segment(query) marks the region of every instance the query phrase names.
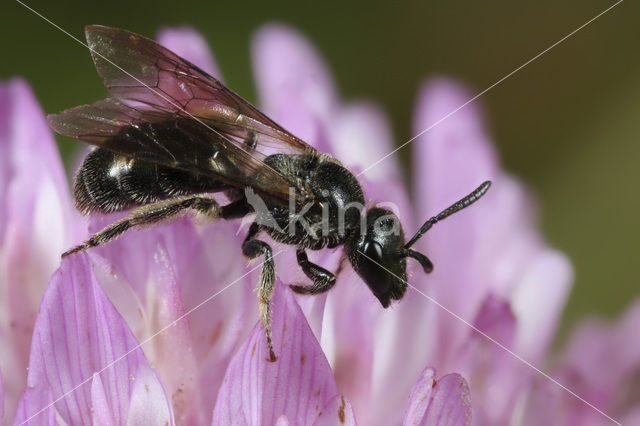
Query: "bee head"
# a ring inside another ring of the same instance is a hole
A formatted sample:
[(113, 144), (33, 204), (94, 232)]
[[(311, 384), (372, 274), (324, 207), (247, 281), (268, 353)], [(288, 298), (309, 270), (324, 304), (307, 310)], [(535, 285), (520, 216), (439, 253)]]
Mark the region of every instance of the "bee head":
[(359, 235), (353, 237), (349, 245), (349, 258), (354, 269), (365, 282), (384, 307), (388, 307), (392, 300), (402, 299), (407, 287), (406, 264), (406, 258), (411, 257), (420, 263), (425, 273), (430, 273), (433, 269), (433, 263), (423, 254), (410, 248), (436, 223), (474, 203), (486, 193), (491, 185), (491, 181), (485, 181), (468, 195), (434, 216), (428, 219), (410, 240), (405, 245), (403, 229), (398, 218), (392, 211), (376, 207), (369, 210), (366, 215), (366, 224), (361, 224)]
[(406, 257), (412, 257), (420, 262), (426, 273), (431, 272), (433, 266), (427, 257), (419, 253), (404, 247), (404, 233), (398, 217), (389, 210), (375, 207), (367, 211), (366, 222), (362, 227), (359, 234), (353, 239), (348, 249), (350, 262), (357, 273), (363, 280), (385, 308), (389, 306), (392, 300), (398, 300), (402, 298), (407, 288)]

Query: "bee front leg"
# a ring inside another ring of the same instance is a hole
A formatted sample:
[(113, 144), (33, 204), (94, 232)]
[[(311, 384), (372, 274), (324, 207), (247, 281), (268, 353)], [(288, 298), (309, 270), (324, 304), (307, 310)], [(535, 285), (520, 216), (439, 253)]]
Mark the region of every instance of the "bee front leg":
[(258, 295), (260, 310), (260, 319), (265, 332), (270, 357), (269, 361), (274, 363), (277, 359), (273, 348), (271, 324), (271, 299), (274, 293), (275, 275), (275, 268), (272, 251), (271, 247), (266, 243), (255, 238), (260, 229), (258, 224), (254, 222), (250, 227), (249, 232), (242, 245), (243, 254), (250, 259), (254, 259), (262, 255), (264, 256), (258, 287)]

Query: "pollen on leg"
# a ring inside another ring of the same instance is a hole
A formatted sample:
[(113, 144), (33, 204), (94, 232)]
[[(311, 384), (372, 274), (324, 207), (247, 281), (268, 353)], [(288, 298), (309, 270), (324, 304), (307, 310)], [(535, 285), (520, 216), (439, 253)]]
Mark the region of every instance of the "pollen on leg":
[(270, 300), (260, 297), (259, 296), (260, 316), (262, 325), (265, 331), (265, 335), (269, 352), (269, 358), (267, 359), (269, 362), (273, 362), (277, 361), (277, 357), (273, 348), (272, 334), (271, 323), (271, 313)]

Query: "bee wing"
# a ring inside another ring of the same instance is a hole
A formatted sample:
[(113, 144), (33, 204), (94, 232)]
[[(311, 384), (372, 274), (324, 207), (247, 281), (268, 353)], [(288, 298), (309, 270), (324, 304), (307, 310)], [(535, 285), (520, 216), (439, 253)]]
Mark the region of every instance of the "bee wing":
[(288, 200), (290, 187), (293, 183), (276, 171), (232, 142), (233, 135), (226, 136), (219, 132), (215, 132), (188, 117), (183, 117), (160, 110), (144, 109), (126, 104), (117, 99), (109, 98), (87, 105), (80, 106), (47, 116), (50, 125), (55, 131), (66, 136), (70, 136), (128, 157), (144, 161), (163, 165), (209, 176), (235, 187), (242, 189), (247, 186), (254, 188), (257, 193), (285, 201)]
[(120, 99), (146, 105), (154, 109), (182, 115), (187, 115), (223, 133), (236, 133), (250, 132), (254, 133), (255, 151), (265, 156), (275, 153), (306, 153), (315, 151), (312, 147), (285, 130), (248, 102), (201, 69), (150, 39), (125, 30), (102, 26), (87, 26), (86, 36), (97, 71), (103, 77), (105, 85), (113, 96)]
[[(86, 36), (97, 71), (103, 78), (106, 86), (114, 97), (88, 105), (80, 106), (49, 117), (50, 125), (58, 132), (133, 158), (209, 175), (236, 187), (252, 186), (257, 192), (288, 200), (290, 187), (295, 187), (302, 198), (313, 196), (290, 179), (264, 163), (266, 156), (278, 153), (291, 154), (316, 153), (315, 149), (289, 133), (216, 79), (189, 62), (153, 41), (125, 30), (101, 26), (87, 26)], [(163, 123), (172, 120), (181, 125), (173, 130), (176, 137), (162, 137), (154, 134), (154, 128), (146, 123)]]

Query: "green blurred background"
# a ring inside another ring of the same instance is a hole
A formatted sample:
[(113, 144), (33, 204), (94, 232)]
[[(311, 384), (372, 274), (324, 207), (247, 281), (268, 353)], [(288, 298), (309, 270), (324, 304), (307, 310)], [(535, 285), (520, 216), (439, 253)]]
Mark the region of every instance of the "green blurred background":
[[(640, 55), (640, 4), (627, 0), (480, 98), (505, 167), (526, 183), (538, 196), (541, 227), (550, 243), (568, 254), (576, 269), (576, 280), (562, 327), (562, 336), (580, 318), (591, 313), (612, 318), (640, 294), (637, 269), (640, 250), (640, 199), (636, 185), (640, 182)], [(97, 23), (121, 27), (152, 37), (161, 26), (188, 25), (202, 32), (211, 45), (229, 86), (249, 99), (256, 99), (248, 48), (253, 32), (262, 24), (278, 20), (301, 30), (317, 47), (328, 61), (344, 99), (367, 98), (380, 104), (391, 117), (398, 144), (412, 137), (410, 126), (416, 91), (426, 77), (445, 74), (462, 80), (479, 93), (616, 2), (599, 0), (518, 2), (508, 1), (335, 2), (223, 1), (63, 1), (52, 2), (24, 0), (31, 7), (82, 40), (84, 24)], [(0, 10), (1, 46), (0, 79), (22, 76), (29, 80), (46, 112), (53, 112), (104, 97), (105, 92), (95, 72), (86, 49), (13, 0), (4, 0)], [(59, 143), (68, 160), (79, 143), (59, 137)], [(408, 149), (400, 152), (406, 161)]]

